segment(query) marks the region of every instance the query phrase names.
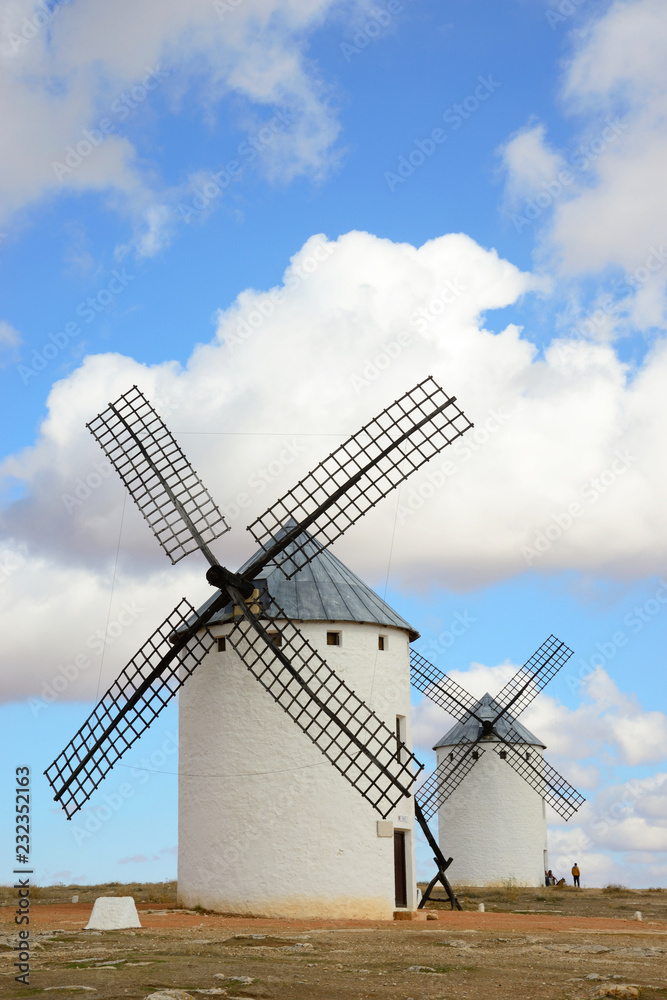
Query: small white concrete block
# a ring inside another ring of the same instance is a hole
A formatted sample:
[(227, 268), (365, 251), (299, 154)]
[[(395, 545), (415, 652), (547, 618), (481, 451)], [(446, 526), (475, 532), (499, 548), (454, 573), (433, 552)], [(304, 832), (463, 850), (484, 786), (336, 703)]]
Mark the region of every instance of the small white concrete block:
[(180, 989), (164, 989), (150, 994), (144, 1000), (194, 1000), (194, 999), (191, 993)]
[(478, 911), (481, 912), (485, 912), (485, 904), (483, 903), (479, 903), (478, 906)]
[(634, 915), (634, 919), (638, 921), (642, 921), (642, 915), (641, 911), (635, 911)]
[(79, 896), (77, 895), (73, 895), (72, 898), (72, 903), (74, 904), (78, 903), (79, 899)]
[(141, 927), (134, 899), (130, 896), (124, 897), (99, 897), (95, 900), (93, 908), (86, 930), (110, 930)]

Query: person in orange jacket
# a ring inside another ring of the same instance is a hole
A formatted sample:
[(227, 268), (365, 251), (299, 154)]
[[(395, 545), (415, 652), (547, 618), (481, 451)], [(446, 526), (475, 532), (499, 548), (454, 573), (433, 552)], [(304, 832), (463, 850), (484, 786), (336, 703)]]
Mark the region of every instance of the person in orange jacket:
[(580, 888), (580, 870), (576, 861), (571, 869), (571, 873), (573, 878), (573, 885)]

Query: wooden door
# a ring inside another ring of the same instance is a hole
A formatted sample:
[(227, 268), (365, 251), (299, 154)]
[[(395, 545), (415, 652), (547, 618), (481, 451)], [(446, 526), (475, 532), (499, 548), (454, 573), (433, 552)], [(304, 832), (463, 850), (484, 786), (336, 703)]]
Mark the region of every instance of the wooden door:
[(405, 832), (396, 830), (394, 832), (394, 862), (395, 884), (395, 903), (396, 907), (407, 907), (406, 853)]

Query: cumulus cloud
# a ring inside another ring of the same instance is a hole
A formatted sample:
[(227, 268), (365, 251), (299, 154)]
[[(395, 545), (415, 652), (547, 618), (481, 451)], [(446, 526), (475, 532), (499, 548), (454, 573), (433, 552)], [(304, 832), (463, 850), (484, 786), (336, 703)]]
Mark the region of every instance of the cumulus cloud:
[(5, 151), (0, 168), (0, 219), (44, 197), (60, 192), (100, 191), (121, 194), (123, 208), (137, 219), (145, 218), (145, 232), (137, 235), (142, 253), (155, 252), (156, 228), (164, 216), (163, 192), (140, 161), (151, 153), (127, 133), (134, 117), (154, 115), (158, 107), (177, 115), (188, 97), (194, 98), (204, 125), (213, 121), (226, 94), (246, 102), (239, 124), (252, 128), (262, 124), (262, 109), (288, 108), (295, 123), (264, 151), (263, 161), (269, 174), (286, 180), (305, 172), (318, 175), (326, 171), (339, 127), (325, 87), (304, 54), (308, 37), (340, 2), (328, 0), (282, 4), (269, 0), (246, 0), (240, 5), (213, 4), (208, 0), (192, 0), (188, 5), (150, 0), (139, 5), (121, 0), (112, 9), (98, 0), (44, 5), (37, 5), (31, 0), (5, 0), (0, 6), (0, 113)]
[[(32, 694), (36, 677), (49, 678), (52, 662), (67, 662), (73, 650), (85, 650), (89, 633), (102, 626), (117, 550), (120, 554), (113, 602), (141, 598), (156, 615), (162, 593), (165, 617), (176, 590), (196, 601), (208, 592), (196, 555), (173, 571), (86, 428), (87, 421), (136, 382), (162, 413), (234, 528), (216, 546), (222, 560), (233, 568), (251, 553), (251, 538), (242, 529), (350, 433), (429, 373), (457, 398), (476, 428), (415, 476), (336, 544), (336, 553), (369, 580), (385, 579), (392, 536), (391, 578), (397, 586), (470, 588), (507, 578), (531, 567), (546, 571), (568, 569), (627, 578), (661, 572), (667, 553), (666, 475), (657, 427), (667, 419), (667, 347), (659, 343), (633, 378), (609, 345), (573, 344), (566, 357), (554, 349), (541, 358), (531, 340), (512, 324), (494, 333), (485, 316), (536, 290), (535, 280), (462, 234), (443, 236), (417, 248), (353, 231), (334, 241), (314, 235), (291, 260), (280, 285), (267, 291), (246, 290), (219, 316), (214, 342), (197, 345), (184, 368), (170, 361), (150, 367), (116, 354), (91, 356), (50, 391), (47, 417), (34, 445), (4, 460), (0, 472), (22, 488), (22, 495), (2, 512), (1, 529), (6, 540), (4, 586), (0, 588), (6, 637), (17, 634), (10, 624), (29, 613), (31, 597), (40, 594), (40, 636), (49, 635), (49, 658), (36, 631), (24, 628), (8, 653), (24, 670), (3, 674), (4, 696)], [(90, 695), (89, 683), (82, 678), (75, 697)]]
[(592, 23), (576, 46), (564, 79), (564, 97), (570, 108), (589, 122), (596, 117), (602, 126), (605, 118), (620, 114), (628, 125), (622, 136), (591, 161), (592, 183), (557, 209), (553, 239), (562, 252), (564, 266), (579, 271), (597, 271), (608, 265), (616, 265), (630, 271), (642, 264), (652, 245), (663, 240), (667, 221), (667, 210), (660, 195), (667, 157), (667, 131), (665, 115), (667, 108), (667, 80), (663, 57), (667, 34), (663, 5), (657, 0), (614, 3), (602, 18)]
[(506, 197), (510, 206), (517, 207), (520, 200), (530, 198), (541, 190), (543, 185), (554, 181), (564, 164), (562, 156), (554, 150), (549, 148), (546, 138), (546, 127), (541, 123), (533, 123), (512, 136), (499, 150), (503, 166), (507, 173)]
[[(596, 787), (599, 777), (597, 761), (605, 760), (608, 765), (635, 766), (660, 763), (667, 757), (667, 714), (643, 707), (634, 695), (622, 692), (604, 669), (599, 666), (581, 682), (582, 701), (572, 710), (544, 691), (539, 693), (520, 716), (520, 721), (547, 746), (547, 757), (575, 784), (581, 783), (584, 788)], [(518, 665), (506, 663), (493, 667), (472, 663), (468, 671), (452, 670), (446, 674), (477, 698), (488, 691), (494, 697), (519, 669)], [(433, 704), (426, 696), (415, 707), (413, 722), (413, 737), (416, 744), (425, 749), (430, 748), (457, 720)]]
[(667, 774), (659, 772), (650, 777), (630, 780), (609, 786), (597, 794), (593, 802), (585, 804), (568, 827), (555, 824), (550, 827), (550, 855), (556, 868), (564, 873), (573, 860), (578, 860), (583, 873), (582, 884), (603, 885), (612, 882), (635, 886), (663, 885), (667, 871)]
[(9, 360), (15, 360), (18, 353), (18, 348), (22, 341), (20, 334), (11, 325), (5, 321), (0, 321), (0, 367), (8, 363)]
[[(508, 141), (501, 151), (507, 178), (506, 197), (517, 213), (513, 218), (518, 229), (536, 222), (541, 235), (541, 258), (571, 280), (595, 274), (605, 282), (610, 270), (615, 276), (600, 298), (615, 301), (612, 309), (608, 305), (596, 327), (608, 326), (607, 333), (664, 327), (667, 277), (667, 208), (663, 194), (663, 180), (667, 164), (667, 78), (663, 55), (667, 39), (667, 25), (661, 0), (617, 0), (600, 16), (591, 17), (586, 28), (572, 34), (572, 52), (564, 67), (561, 92), (563, 106), (574, 125), (574, 139), (569, 150), (555, 151), (550, 147), (544, 124), (532, 122)], [(567, 167), (568, 178), (556, 178), (561, 166)], [(596, 302), (590, 311), (601, 308)]]
[[(635, 886), (661, 884), (667, 871), (667, 774), (659, 772), (649, 777), (636, 777), (601, 788), (600, 761), (612, 775), (617, 767), (662, 763), (667, 756), (667, 714), (642, 707), (635, 697), (621, 692), (605, 671), (599, 668), (582, 684), (582, 703), (572, 710), (543, 691), (520, 716), (521, 722), (548, 746), (544, 756), (588, 799), (567, 823), (552, 810), (548, 809), (550, 864), (562, 876), (577, 859), (584, 874), (584, 884), (601, 885), (616, 881)], [(419, 759), (428, 759), (428, 751), (456, 720), (423, 696), (413, 711), (413, 735)], [(472, 662), (468, 671), (449, 671), (449, 676), (477, 697), (488, 691), (494, 696), (519, 667), (508, 663), (492, 667)]]

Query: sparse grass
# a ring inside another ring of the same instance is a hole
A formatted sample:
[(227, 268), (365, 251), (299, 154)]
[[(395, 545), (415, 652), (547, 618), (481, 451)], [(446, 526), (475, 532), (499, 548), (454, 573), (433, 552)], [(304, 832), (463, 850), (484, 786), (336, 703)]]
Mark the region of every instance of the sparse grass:
[(602, 892), (605, 894), (628, 893), (631, 891), (625, 886), (621, 884), (615, 883), (611, 883), (604, 887), (603, 886)]
[[(512, 884), (485, 887), (454, 885), (454, 889), (464, 910), (471, 911), (477, 909), (478, 901), (483, 901), (488, 912), (543, 911), (575, 916), (626, 916), (620, 906), (627, 906), (629, 910), (641, 910), (645, 919), (664, 920), (667, 916), (667, 890), (656, 887), (650, 889), (631, 889), (621, 885), (613, 885), (604, 889), (588, 887), (579, 888), (568, 885), (547, 888), (543, 886), (526, 887)], [(437, 887), (427, 904), (427, 909), (449, 910), (449, 903), (442, 888)]]
[[(31, 886), (31, 903), (59, 904), (71, 902), (72, 896), (77, 894), (80, 903), (92, 903), (98, 896), (132, 896), (137, 903), (155, 903), (173, 906), (176, 902), (176, 881), (152, 883), (138, 883), (134, 882), (124, 883), (113, 881), (108, 883), (91, 886), (75, 884), (66, 885), (62, 883), (44, 886)], [(10, 886), (0, 886), (0, 905), (10, 905), (15, 901), (16, 891)]]

